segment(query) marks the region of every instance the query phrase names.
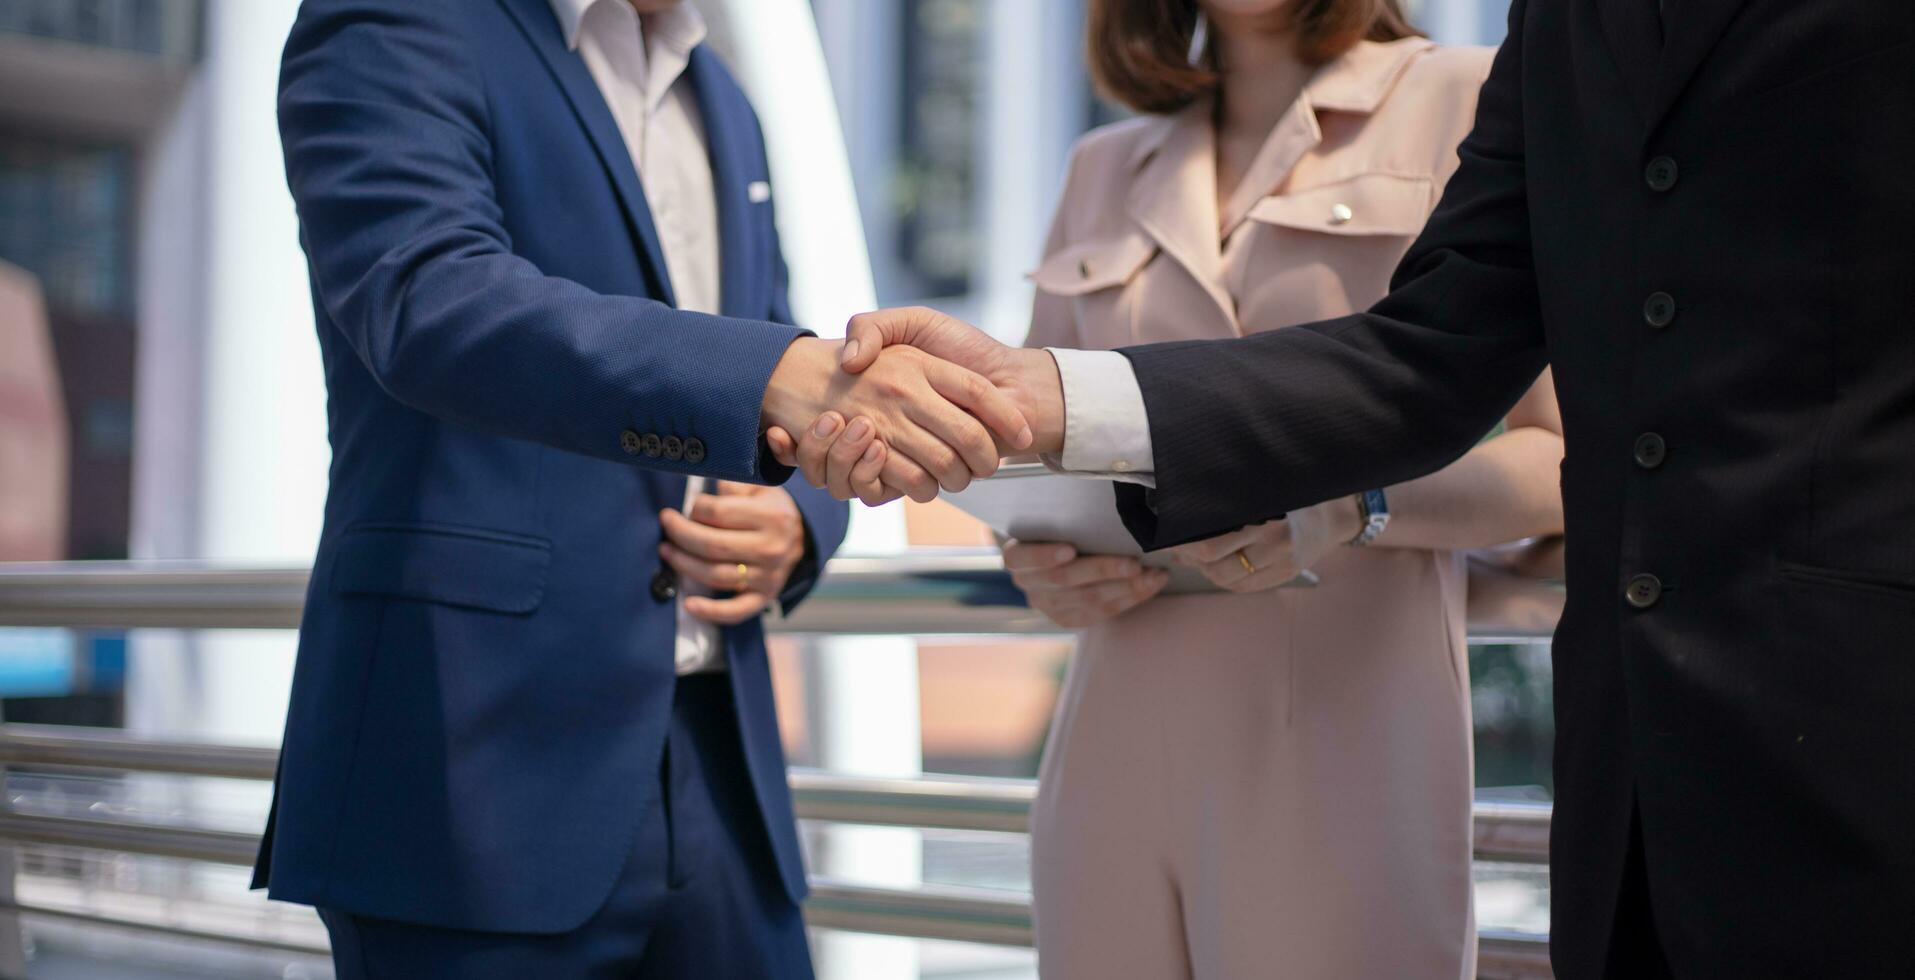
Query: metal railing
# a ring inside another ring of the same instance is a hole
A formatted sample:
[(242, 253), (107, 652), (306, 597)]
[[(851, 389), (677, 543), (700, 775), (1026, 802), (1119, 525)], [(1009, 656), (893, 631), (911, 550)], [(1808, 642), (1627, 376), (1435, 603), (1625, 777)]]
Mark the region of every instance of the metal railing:
[[(298, 628), (309, 579), (308, 568), (240, 567), (193, 561), (0, 563), (0, 625), (117, 629), (146, 628)], [(767, 626), (775, 631), (810, 634), (1056, 634), (1060, 630), (1026, 607), (994, 551), (953, 549), (898, 557), (841, 557), (832, 560), (819, 586), (791, 619), (771, 618)], [(1476, 639), (1547, 639), (1561, 610), (1563, 596), (1550, 577), (1555, 571), (1553, 548), (1548, 545), (1472, 556), (1469, 626)]]
[[(216, 567), (198, 563), (73, 563), (0, 567), (0, 626), (54, 626), (84, 628), (296, 628), (307, 585), (306, 570)], [(1024, 607), (993, 554), (969, 552), (892, 558), (836, 558), (816, 593), (797, 616), (772, 628), (805, 633), (926, 634), (1057, 633)], [(797, 815), (807, 820), (972, 832), (1024, 833), (1037, 786), (1030, 780), (947, 778), (881, 779), (796, 769), (790, 775)], [(889, 888), (815, 877), (806, 919), (815, 927), (925, 938), (1026, 946), (1032, 943), (1029, 900), (1016, 893), (941, 885)], [(58, 771), (144, 773), (270, 781), (278, 753), (273, 748), (152, 740), (108, 730), (0, 724), (0, 767)], [(251, 865), (258, 845), (257, 834), (133, 821), (7, 811), (0, 811), (0, 842), (100, 850), (233, 865)], [(1547, 863), (1550, 807), (1538, 804), (1479, 803), (1475, 808), (1474, 847), (1478, 860), (1535, 865)], [(1479, 977), (1548, 977), (1546, 937), (1485, 931), (1481, 939)], [(1543, 637), (1551, 590), (1513, 590), (1526, 612), (1487, 624), (1472, 611), (1472, 628), (1503, 638)], [(104, 925), (183, 935), (191, 930), (86, 914), (77, 917)], [(191, 935), (269, 948), (321, 953), (325, 950), (273, 939)], [(0, 910), (74, 918), (74, 911), (13, 903)], [(1500, 562), (1488, 568), (1512, 581), (1522, 577), (1518, 563)]]

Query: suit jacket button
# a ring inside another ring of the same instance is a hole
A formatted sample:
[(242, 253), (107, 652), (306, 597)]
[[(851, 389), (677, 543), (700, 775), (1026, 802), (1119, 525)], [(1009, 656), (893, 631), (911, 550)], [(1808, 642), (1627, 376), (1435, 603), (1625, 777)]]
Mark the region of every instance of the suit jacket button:
[(661, 604), (670, 602), (678, 596), (678, 581), (674, 570), (667, 566), (660, 568), (650, 581), (649, 590), (654, 601)]
[(1644, 318), (1651, 327), (1658, 329), (1666, 327), (1674, 320), (1677, 310), (1676, 302), (1670, 294), (1659, 291), (1651, 294), (1646, 300), (1643, 309)]
[(663, 451), (663, 440), (655, 433), (646, 433), (643, 438), (642, 442), (644, 454), (648, 457), (655, 458), (659, 457)]
[(1647, 609), (1657, 604), (1663, 591), (1663, 585), (1656, 576), (1648, 574), (1638, 574), (1630, 579), (1625, 588), (1625, 597), (1629, 605), (1638, 609)]
[(638, 433), (631, 430), (623, 430), (620, 435), (619, 440), (622, 451), (628, 455), (637, 455), (642, 449), (642, 440)]
[(1645, 170), (1645, 180), (1650, 189), (1658, 193), (1666, 193), (1676, 185), (1679, 177), (1679, 170), (1675, 161), (1667, 156), (1659, 156), (1650, 161)]
[(684, 454), (684, 443), (678, 436), (666, 436), (663, 440), (663, 450), (665, 458), (672, 461), (680, 460)]
[(700, 439), (694, 437), (686, 440), (684, 448), (684, 458), (686, 462), (696, 465), (703, 462), (706, 456), (706, 448)]
[(1658, 468), (1665, 461), (1667, 449), (1665, 440), (1658, 433), (1644, 433), (1636, 440), (1634, 448), (1634, 459), (1641, 468), (1651, 470)]

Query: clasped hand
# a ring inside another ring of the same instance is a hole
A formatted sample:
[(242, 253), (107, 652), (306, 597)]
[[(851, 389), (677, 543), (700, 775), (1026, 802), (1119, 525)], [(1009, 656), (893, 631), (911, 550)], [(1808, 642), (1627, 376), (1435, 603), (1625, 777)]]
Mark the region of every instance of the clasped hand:
[(925, 308), (905, 308), (854, 316), (842, 346), (814, 339), (798, 340), (775, 370), (765, 400), (766, 441), (776, 459), (801, 469), (809, 482), (841, 499), (857, 498), (873, 507), (905, 495), (922, 502), (935, 498), (939, 490), (960, 491), (973, 479), (994, 473), (1002, 456), (1015, 452), (1056, 452), (1062, 444), (1062, 396), (1055, 366), (1047, 352), (1005, 346), (966, 323)]
[(668, 508), (659, 513), (663, 537), (659, 548), (661, 557), (678, 572), (682, 580), (704, 585), (720, 595), (687, 595), (684, 609), (700, 620), (721, 625), (733, 625), (759, 615), (783, 593), (795, 568), (805, 555), (806, 541), (803, 518), (792, 496), (782, 489), (719, 480), (713, 493), (696, 495), (687, 514)]

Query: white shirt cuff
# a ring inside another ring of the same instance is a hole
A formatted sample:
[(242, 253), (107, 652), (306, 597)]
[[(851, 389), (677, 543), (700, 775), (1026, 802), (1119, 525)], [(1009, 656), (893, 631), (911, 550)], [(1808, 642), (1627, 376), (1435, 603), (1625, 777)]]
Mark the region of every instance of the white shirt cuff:
[(1128, 482), (1154, 487), (1154, 460), (1148, 418), (1140, 388), (1129, 360), (1116, 351), (1093, 351), (1047, 348), (1057, 364), (1065, 403), (1064, 444), (1062, 454), (1045, 456), (1044, 462), (1054, 470), (1071, 475)]

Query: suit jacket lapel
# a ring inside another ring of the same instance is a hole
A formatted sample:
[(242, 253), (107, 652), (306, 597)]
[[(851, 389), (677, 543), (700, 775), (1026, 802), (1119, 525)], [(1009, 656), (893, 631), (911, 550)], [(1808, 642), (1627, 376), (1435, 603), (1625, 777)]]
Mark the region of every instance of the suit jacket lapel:
[(1662, 59), (1646, 124), (1653, 129), (1668, 112), (1736, 14), (1744, 6), (1745, 0), (1670, 0), (1676, 5), (1668, 25)]
[(645, 258), (647, 279), (657, 299), (671, 306), (676, 304), (652, 216), (628, 149), (613, 117), (582, 59), (567, 47), (548, 0), (499, 0), (512, 16), (553, 75), (587, 133), (620, 200), (630, 228)]
[(1639, 118), (1647, 125), (1652, 112), (1658, 67), (1664, 44), (1656, 0), (1595, 0), (1603, 32), (1612, 56)]
[(1222, 268), (1215, 186), (1215, 159), (1207, 100), (1201, 100), (1171, 116), (1153, 121), (1158, 128), (1139, 149), (1143, 158), (1126, 208), (1132, 220), (1193, 278), (1214, 303), (1216, 312), (1236, 329), (1234, 305), (1221, 286)]
[(732, 317), (762, 317), (768, 301), (763, 292), (769, 285), (767, 272), (760, 268), (751, 234), (751, 209), (757, 207), (748, 198), (748, 186), (755, 178), (758, 147), (741, 128), (747, 111), (717, 57), (703, 44), (692, 50), (688, 69), (700, 106), (711, 164), (720, 236), (721, 274), (721, 312)]

